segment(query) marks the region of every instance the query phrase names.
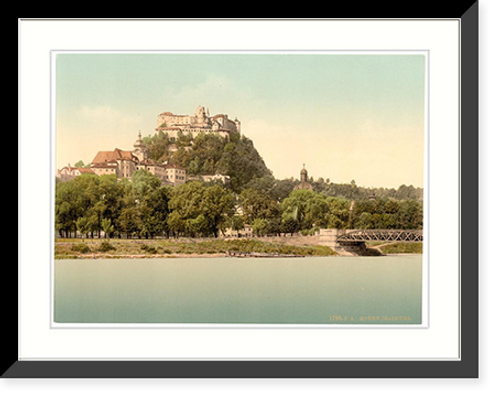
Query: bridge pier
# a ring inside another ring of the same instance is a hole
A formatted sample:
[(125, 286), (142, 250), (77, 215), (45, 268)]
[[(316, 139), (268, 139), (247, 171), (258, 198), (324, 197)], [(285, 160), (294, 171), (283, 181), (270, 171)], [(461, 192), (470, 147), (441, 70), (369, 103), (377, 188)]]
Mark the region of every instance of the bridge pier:
[(337, 229), (320, 229), (319, 244), (320, 245), (327, 246), (331, 248), (335, 251), (339, 249), (340, 244), (339, 246), (338, 240), (339, 230)]
[(327, 246), (331, 248), (338, 253), (345, 255), (362, 255), (366, 254), (366, 246), (365, 241), (354, 240), (350, 241), (339, 241), (338, 238), (340, 234), (343, 234), (347, 231), (336, 229), (321, 229), (319, 239), (319, 245)]
[(344, 251), (352, 254), (359, 255), (366, 255), (367, 253), (366, 249), (367, 251), (366, 243), (363, 241), (349, 241), (345, 242), (341, 242), (338, 246)]

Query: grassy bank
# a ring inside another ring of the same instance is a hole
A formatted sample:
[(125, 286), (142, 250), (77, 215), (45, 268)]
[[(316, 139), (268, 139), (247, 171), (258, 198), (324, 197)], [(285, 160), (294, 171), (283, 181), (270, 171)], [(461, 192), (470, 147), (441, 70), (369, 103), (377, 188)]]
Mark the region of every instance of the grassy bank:
[(97, 258), (158, 257), (178, 257), (201, 256), (212, 257), (225, 256), (227, 251), (265, 253), (274, 253), (286, 255), (315, 256), (331, 256), (336, 254), (330, 247), (314, 245), (308, 246), (297, 246), (264, 242), (256, 239), (249, 239), (229, 240), (215, 239), (203, 241), (182, 241), (161, 239), (157, 240), (135, 239), (84, 239), (55, 239), (55, 259), (86, 258)]
[(378, 249), (384, 254), (423, 254), (423, 248), (422, 243), (400, 242), (398, 243), (393, 243), (385, 245), (379, 246), (378, 245)]

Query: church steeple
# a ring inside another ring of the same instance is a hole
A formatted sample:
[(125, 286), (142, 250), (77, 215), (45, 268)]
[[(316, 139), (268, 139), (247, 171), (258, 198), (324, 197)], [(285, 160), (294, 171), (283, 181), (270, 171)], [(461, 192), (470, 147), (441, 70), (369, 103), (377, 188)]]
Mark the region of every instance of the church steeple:
[(139, 129), (138, 138), (135, 142), (134, 145), (135, 148), (145, 148), (146, 146), (143, 140), (142, 139), (141, 131)]
[(137, 156), (138, 157), (140, 161), (142, 161), (147, 158), (147, 154), (146, 145), (142, 139), (141, 131), (139, 129), (138, 138), (136, 141), (135, 140), (133, 154)]
[(306, 169), (305, 168), (305, 163), (303, 164), (303, 168), (300, 172), (301, 183), (302, 182), (306, 182), (308, 178), (308, 173)]
[(305, 168), (305, 164), (304, 162), (303, 167), (303, 168), (300, 172), (300, 181), (294, 188), (294, 190), (304, 189), (309, 190), (313, 190), (313, 189), (312, 185), (308, 182), (308, 172)]

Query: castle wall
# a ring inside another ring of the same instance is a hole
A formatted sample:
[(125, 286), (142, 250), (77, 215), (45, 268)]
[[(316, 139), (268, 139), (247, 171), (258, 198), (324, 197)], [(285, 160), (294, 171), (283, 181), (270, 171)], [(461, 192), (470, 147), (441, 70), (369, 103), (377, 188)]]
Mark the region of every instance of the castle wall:
[(194, 127), (184, 128), (179, 127), (175, 129), (170, 128), (164, 130), (160, 128), (158, 129), (159, 133), (161, 131), (168, 135), (169, 138), (176, 139), (178, 138), (178, 132), (181, 131), (184, 135), (191, 133), (195, 138), (200, 132), (207, 133), (211, 133), (218, 134), (227, 139), (229, 137), (229, 133), (225, 131), (213, 131), (210, 127), (206, 128), (198, 128)]
[(195, 123), (196, 122), (192, 120), (195, 118), (190, 116), (168, 115), (164, 115), (160, 114), (158, 118), (157, 125), (159, 127), (164, 124), (168, 127), (169, 127), (180, 124), (186, 124), (190, 125)]
[(221, 128), (230, 130), (234, 132), (237, 132), (238, 130), (236, 123), (233, 121), (228, 119), (227, 116), (222, 116), (220, 117), (214, 117), (215, 121), (221, 126)]
[[(198, 107), (194, 116), (184, 115), (176, 115), (169, 112), (163, 113), (158, 116), (156, 131), (163, 131), (168, 133), (169, 137), (176, 137), (177, 133), (173, 128), (177, 128), (184, 133), (190, 133), (197, 134), (201, 132), (218, 132), (219, 129), (228, 130), (234, 132), (240, 132), (241, 128), (240, 122), (230, 120), (227, 115), (218, 114), (213, 117), (206, 116), (204, 107)], [(221, 135), (225, 137), (229, 136), (228, 132), (221, 131)], [(163, 128), (169, 128), (171, 129), (161, 129)]]

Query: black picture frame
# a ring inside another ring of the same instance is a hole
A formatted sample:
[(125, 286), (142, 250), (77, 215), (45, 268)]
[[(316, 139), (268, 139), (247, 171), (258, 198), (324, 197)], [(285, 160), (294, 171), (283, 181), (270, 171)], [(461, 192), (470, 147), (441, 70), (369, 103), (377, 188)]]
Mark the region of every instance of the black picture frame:
[[(4, 320), (4, 344), (1, 354), (1, 366), (2, 378), (478, 378), (478, 331), (479, 327), (478, 308), (478, 26), (478, 0), (452, 4), (456, 9), (448, 12), (454, 17), (445, 19), (459, 19), (461, 34), (460, 44), (461, 70), (460, 92), (461, 96), (461, 142), (460, 146), (461, 174), (461, 213), (460, 218), (461, 242), (468, 245), (461, 247), (461, 315), (467, 315), (467, 323), (461, 323), (461, 361), (177, 361), (34, 361), (18, 360), (18, 330), (12, 328), (18, 326), (17, 309), (12, 308), (12, 314)], [(3, 304), (11, 304), (16, 297), (11, 291), (3, 290)], [(15, 287), (18, 278), (14, 270), (6, 275), (11, 287)]]

